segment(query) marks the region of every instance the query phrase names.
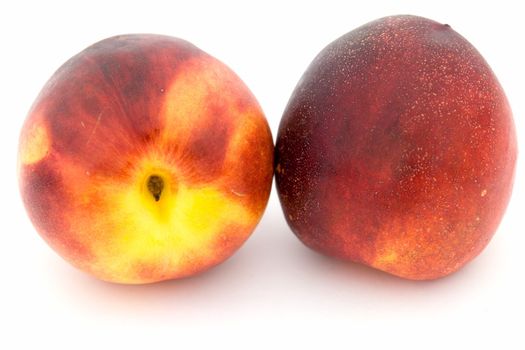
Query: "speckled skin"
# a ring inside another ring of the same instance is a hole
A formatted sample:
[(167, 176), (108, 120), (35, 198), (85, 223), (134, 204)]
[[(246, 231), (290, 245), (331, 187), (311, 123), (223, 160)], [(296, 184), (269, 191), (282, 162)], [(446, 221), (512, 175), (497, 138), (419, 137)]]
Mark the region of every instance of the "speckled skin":
[(308, 246), (325, 254), (362, 263), (404, 278), (420, 280), (440, 278), (457, 270), (480, 253), (492, 237), (503, 215), (511, 193), (517, 152), (515, 131), (510, 108), (500, 84), (486, 62), (473, 46), (448, 26), (423, 18), (411, 16), (394, 16), (373, 21), (339, 38), (322, 50), (307, 69), (293, 93), (280, 124), (276, 146), (276, 182), (280, 200), (287, 220), (293, 232)]

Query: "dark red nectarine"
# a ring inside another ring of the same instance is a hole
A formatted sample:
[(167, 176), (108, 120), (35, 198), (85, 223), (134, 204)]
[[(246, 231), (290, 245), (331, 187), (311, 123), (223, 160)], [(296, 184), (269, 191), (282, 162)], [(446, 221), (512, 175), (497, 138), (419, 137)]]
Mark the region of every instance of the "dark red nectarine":
[(510, 108), (501, 86), (486, 62), (475, 48), (448, 25), (413, 16), (394, 16), (373, 21), (339, 38), (325, 48), (310, 65), (293, 93), (280, 124), (276, 148), (276, 184), (282, 206), (291, 229), (306, 245), (325, 254), (362, 263), (407, 279), (434, 279), (454, 272), (480, 253), (492, 237), (501, 219), (511, 194), (517, 150), (515, 131)]

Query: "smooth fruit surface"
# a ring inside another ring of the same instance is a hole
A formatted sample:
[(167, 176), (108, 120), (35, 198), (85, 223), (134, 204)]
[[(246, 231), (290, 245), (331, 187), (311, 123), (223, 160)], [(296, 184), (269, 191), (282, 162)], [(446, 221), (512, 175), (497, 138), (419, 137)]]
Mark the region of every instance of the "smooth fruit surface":
[(192, 275), (224, 261), (247, 239), (260, 219), (267, 203), (273, 174), (273, 144), (268, 124), (258, 103), (243, 82), (225, 65), (186, 41), (159, 35), (126, 35), (106, 39), (91, 46), (68, 61), (53, 75), (36, 100), (24, 124), (20, 139), (18, 168), (21, 193), (28, 213), (38, 232), (60, 255), (77, 267), (104, 280), (123, 283), (146, 283)]
[(371, 22), (339, 38), (323, 49), (307, 69), (292, 95), (281, 121), (276, 142), (276, 182), (280, 200), (289, 226), (304, 244), (325, 254), (362, 263), (407, 279), (434, 279), (454, 272), (481, 252), (493, 235), (504, 213), (511, 193), (517, 152), (515, 131), (510, 108), (500, 84), (486, 62), (475, 48), (449, 26), (416, 16), (392, 16)]

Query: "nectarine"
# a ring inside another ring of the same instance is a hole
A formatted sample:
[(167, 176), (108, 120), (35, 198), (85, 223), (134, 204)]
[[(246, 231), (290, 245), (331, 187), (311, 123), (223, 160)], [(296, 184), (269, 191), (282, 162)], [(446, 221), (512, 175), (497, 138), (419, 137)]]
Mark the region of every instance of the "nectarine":
[(276, 144), (276, 184), (281, 203), (288, 223), (295, 234), (308, 246), (325, 254), (362, 263), (407, 279), (434, 279), (454, 272), (480, 253), (492, 237), (503, 215), (511, 193), (517, 151), (515, 131), (510, 108), (501, 86), (486, 62), (474, 47), (449, 26), (415, 16), (394, 16), (377, 20), (360, 27), (329, 44), (314, 60), (303, 75), (291, 97), (281, 121)]
[(104, 280), (123, 283), (146, 283), (188, 276), (204, 270), (225, 260), (246, 240), (260, 219), (268, 200), (273, 173), (273, 144), (268, 124), (258, 103), (243, 82), (225, 65), (186, 41), (159, 35), (126, 35), (106, 39), (89, 47), (68, 61), (53, 75), (36, 100), (24, 124), (20, 139), (18, 168), (21, 193), (31, 220), (42, 237), (63, 257), (75, 266)]

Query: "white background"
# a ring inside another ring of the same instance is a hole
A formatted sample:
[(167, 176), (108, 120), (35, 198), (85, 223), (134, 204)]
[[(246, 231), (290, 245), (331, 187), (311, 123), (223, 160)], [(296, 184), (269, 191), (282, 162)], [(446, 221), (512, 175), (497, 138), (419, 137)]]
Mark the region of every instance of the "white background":
[(19, 198), (15, 172), (17, 139), (24, 117), (43, 84), (64, 61), (94, 42), (116, 34), (144, 32), (177, 36), (190, 41), (227, 64), (236, 71), (252, 90), (264, 109), (275, 137), (280, 117), (294, 86), (310, 61), (329, 42), (358, 26), (376, 18), (396, 14), (416, 14), (447, 23), (473, 43), (489, 62), (507, 93), (513, 109), (522, 152), (524, 145), (525, 82), (523, 44), (523, 12), (516, 3), (468, 1), (362, 1), (277, 3), (172, 1), (112, 2), (108, 1), (57, 2), (48, 0), (31, 3), (23, 1), (2, 1), (0, 5), (0, 104), (1, 108), (0, 255), (0, 349), (41, 348), (49, 349), (92, 348), (101, 349), (168, 348), (172, 349), (205, 348), (368, 348), (525, 348), (523, 316), (525, 312), (525, 257), (523, 156), (519, 164), (512, 201), (494, 239), (481, 255), (458, 273), (434, 282), (410, 282), (364, 267), (332, 260), (310, 251), (299, 242), (287, 227), (274, 191), (263, 220), (247, 243), (226, 263), (197, 277), (146, 286), (121, 286), (98, 281), (69, 266), (44, 243), (31, 226)]

